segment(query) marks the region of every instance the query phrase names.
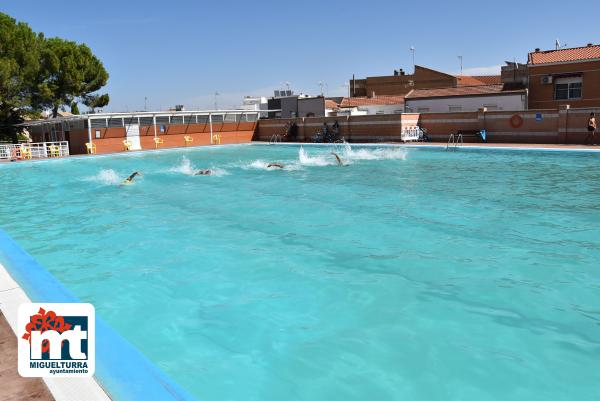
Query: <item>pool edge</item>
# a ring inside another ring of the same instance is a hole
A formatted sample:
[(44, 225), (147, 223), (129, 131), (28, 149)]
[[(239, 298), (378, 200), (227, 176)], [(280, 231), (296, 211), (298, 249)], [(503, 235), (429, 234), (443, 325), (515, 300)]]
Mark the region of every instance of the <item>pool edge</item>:
[[(96, 372), (93, 379), (109, 398), (116, 401), (145, 400), (158, 399), (162, 400), (195, 401), (195, 398), (171, 379), (136, 348), (96, 315)], [(10, 288), (5, 291), (20, 290), (28, 302), (80, 302), (62, 283), (17, 244), (7, 233), (0, 229), (0, 273), (4, 273), (17, 284), (18, 288)], [(16, 326), (16, 313), (19, 303), (12, 305), (2, 302), (2, 309), (11, 308), (5, 316), (13, 330)], [(21, 302), (25, 300), (20, 296)], [(57, 401), (62, 399), (57, 397)]]

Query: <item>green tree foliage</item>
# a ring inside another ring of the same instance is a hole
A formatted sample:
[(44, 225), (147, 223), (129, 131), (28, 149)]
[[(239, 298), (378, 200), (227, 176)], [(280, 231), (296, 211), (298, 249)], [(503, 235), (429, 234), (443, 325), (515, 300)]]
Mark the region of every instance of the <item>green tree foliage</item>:
[(18, 23), (12, 18), (0, 12), (0, 139), (16, 141), (18, 131), (13, 125), (22, 122), (25, 116), (33, 112), (31, 105), (32, 95), (35, 90), (34, 85), (38, 78), (39, 72), (39, 49), (44, 40), (43, 35), (34, 33), (26, 23)]
[(89, 95), (85, 97), (83, 103), (94, 112), (96, 108), (100, 108), (106, 106), (109, 102), (109, 96), (108, 94), (104, 94), (102, 95)]
[(92, 109), (105, 106), (109, 100), (108, 95), (94, 93), (107, 84), (108, 75), (102, 63), (85, 44), (79, 44), (59, 38), (45, 38), (43, 34), (34, 33), (26, 23), (18, 22), (6, 14), (0, 13), (0, 138), (16, 140), (18, 131), (13, 125), (22, 122), (27, 115), (39, 115), (40, 110), (51, 109), (53, 117), (57, 116), (59, 108), (66, 106), (78, 112), (77, 102), (81, 102)]
[(63, 105), (71, 105), (78, 100), (84, 101), (107, 83), (108, 75), (102, 64), (85, 44), (80, 44), (58, 38), (45, 39), (41, 54), (41, 80), (37, 87), (39, 96), (34, 99), (38, 106), (51, 109), (54, 118), (57, 114), (59, 109)]

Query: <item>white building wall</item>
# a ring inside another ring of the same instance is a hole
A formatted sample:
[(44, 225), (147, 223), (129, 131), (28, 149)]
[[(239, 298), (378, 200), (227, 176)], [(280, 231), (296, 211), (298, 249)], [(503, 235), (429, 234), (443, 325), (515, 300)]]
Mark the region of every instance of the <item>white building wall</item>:
[(366, 115), (379, 114), (391, 114), (400, 113), (404, 112), (404, 104), (395, 104), (391, 105), (364, 105), (356, 107), (360, 111), (366, 111)]
[(489, 111), (499, 110), (518, 111), (526, 109), (526, 95), (521, 93), (511, 94), (484, 96), (473, 96), (440, 98), (406, 99), (406, 112), (441, 112), (466, 111), (476, 111), (481, 108), (487, 107)]

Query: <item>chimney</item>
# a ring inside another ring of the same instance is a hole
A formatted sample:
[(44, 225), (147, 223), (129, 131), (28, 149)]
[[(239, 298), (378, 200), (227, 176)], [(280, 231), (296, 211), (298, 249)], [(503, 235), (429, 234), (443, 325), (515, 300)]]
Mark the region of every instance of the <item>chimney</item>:
[(594, 45), (592, 43), (588, 43), (587, 46), (587, 47), (591, 47)]
[(400, 69), (400, 75), (403, 76), (405, 75), (405, 71), (402, 69)]
[(540, 52), (540, 48), (536, 48), (535, 50), (536, 54), (538, 52)]

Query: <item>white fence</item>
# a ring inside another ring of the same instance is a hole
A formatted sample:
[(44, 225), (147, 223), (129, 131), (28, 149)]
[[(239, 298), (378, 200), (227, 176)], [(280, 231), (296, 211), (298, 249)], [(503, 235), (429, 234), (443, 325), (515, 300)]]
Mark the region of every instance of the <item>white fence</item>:
[(423, 131), (420, 127), (416, 126), (412, 126), (414, 127), (404, 127), (401, 132), (401, 139), (403, 142), (412, 141), (420, 141), (424, 139)]
[(0, 159), (11, 159), (15, 158), (20, 159), (36, 159), (68, 156), (69, 154), (68, 141), (60, 141), (58, 142), (24, 143), (18, 144), (0, 144)]

